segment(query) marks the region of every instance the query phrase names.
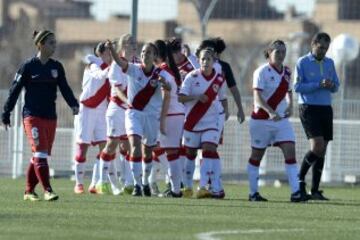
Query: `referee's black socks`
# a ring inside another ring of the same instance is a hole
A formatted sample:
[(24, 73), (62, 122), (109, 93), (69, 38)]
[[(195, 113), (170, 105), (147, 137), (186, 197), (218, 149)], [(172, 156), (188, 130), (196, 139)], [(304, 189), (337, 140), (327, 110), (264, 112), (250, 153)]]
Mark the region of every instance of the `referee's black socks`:
[[(324, 162), (323, 158), (319, 157), (311, 151), (308, 151), (305, 155), (303, 160), (302, 163), (299, 174), (299, 181), (305, 181), (305, 177), (309, 169), (314, 163), (319, 161), (320, 163), (322, 160), (322, 165), (323, 167)], [(321, 172), (320, 174), (320, 179), (321, 177)], [(320, 166), (321, 165), (317, 166), (320, 167)], [(320, 168), (322, 169), (322, 167)]]
[(321, 178), (324, 165), (324, 157), (321, 157), (314, 163), (312, 171), (312, 185), (311, 192), (316, 192), (319, 190), (319, 186)]

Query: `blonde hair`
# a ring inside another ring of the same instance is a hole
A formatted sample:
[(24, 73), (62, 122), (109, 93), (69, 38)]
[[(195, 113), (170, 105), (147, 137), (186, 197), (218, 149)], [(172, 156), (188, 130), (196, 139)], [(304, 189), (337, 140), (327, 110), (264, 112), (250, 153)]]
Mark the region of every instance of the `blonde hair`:
[(124, 45), (130, 40), (132, 40), (130, 39), (134, 37), (130, 34), (123, 34), (123, 36), (122, 34), (117, 42), (117, 50), (118, 52), (122, 50)]

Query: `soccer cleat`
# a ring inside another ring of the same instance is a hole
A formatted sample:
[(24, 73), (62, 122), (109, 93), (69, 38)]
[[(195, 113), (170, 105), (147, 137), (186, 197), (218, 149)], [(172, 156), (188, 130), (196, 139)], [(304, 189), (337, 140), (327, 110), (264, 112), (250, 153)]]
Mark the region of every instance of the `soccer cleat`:
[(90, 185), (88, 189), (88, 192), (92, 194), (97, 194), (96, 187), (94, 185)]
[(38, 195), (34, 192), (28, 192), (30, 193), (25, 193), (24, 196), (24, 200), (27, 201), (39, 201), (41, 200)]
[(45, 191), (44, 196), (44, 200), (47, 201), (54, 201), (58, 200), (59, 196), (55, 193), (53, 191), (49, 192), (50, 191)]
[(96, 193), (99, 194), (103, 194), (101, 195), (107, 194), (111, 194), (111, 188), (110, 183), (100, 183), (96, 185)]
[(76, 184), (74, 188), (74, 193), (77, 194), (83, 194), (84, 192), (84, 188), (83, 184)]
[(158, 196), (160, 193), (160, 191), (158, 187), (157, 183), (153, 182), (155, 183), (151, 183), (150, 186), (151, 191), (151, 195)]
[(199, 188), (196, 193), (196, 198), (200, 199), (205, 198), (211, 198), (212, 196), (212, 194), (205, 188)]
[(121, 191), (121, 190), (116, 187), (112, 188), (112, 194), (116, 196), (120, 195)]
[(142, 189), (143, 191), (144, 196), (149, 197), (151, 197), (151, 190), (149, 185), (143, 185)]
[(136, 197), (142, 196), (142, 191), (140, 186), (139, 185), (135, 185), (132, 193), (132, 196), (138, 196)]
[(268, 201), (268, 200), (260, 195), (259, 192), (254, 193), (252, 196), (250, 193), (249, 197), (249, 201), (259, 202), (263, 202)]
[(190, 188), (183, 188), (182, 191), (181, 191), (184, 198), (192, 198), (193, 194), (193, 190)]
[(308, 200), (306, 197), (306, 195), (303, 195), (300, 190), (298, 191), (297, 191), (291, 194), (290, 199), (291, 202), (304, 202)]
[(161, 194), (158, 196), (165, 198), (181, 198), (183, 195), (181, 191), (179, 193), (175, 193), (171, 191), (169, 191), (169, 192)]
[(211, 197), (217, 199), (223, 199), (225, 198), (225, 194), (224, 190), (222, 190), (218, 192), (211, 192)]
[(315, 191), (311, 191), (311, 196), (310, 196), (311, 198), (309, 199), (314, 200), (325, 201), (329, 201), (329, 198), (327, 198), (323, 195), (323, 191), (319, 190)]
[(134, 187), (132, 186), (123, 186), (125, 187), (121, 188), (120, 193), (120, 195), (131, 195), (134, 189)]
[(301, 195), (301, 201), (307, 201), (311, 199), (311, 195), (307, 194), (306, 189), (306, 183), (303, 181), (299, 181), (299, 191)]

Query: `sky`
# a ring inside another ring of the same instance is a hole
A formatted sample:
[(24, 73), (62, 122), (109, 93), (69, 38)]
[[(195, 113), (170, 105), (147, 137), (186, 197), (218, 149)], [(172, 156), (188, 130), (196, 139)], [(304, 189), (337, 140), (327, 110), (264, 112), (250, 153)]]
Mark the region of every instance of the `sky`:
[[(147, 21), (156, 20), (168, 20), (176, 18), (177, 12), (177, 6), (178, 0), (138, 0), (138, 18), (142, 20), (149, 20)], [(92, 13), (95, 15), (96, 19), (104, 21), (111, 15), (116, 14), (129, 14), (131, 11), (131, 4), (132, 0), (90, 0), (94, 3), (92, 9)], [(274, 7), (280, 11), (285, 10), (289, 5), (293, 4), (299, 12), (310, 14), (314, 6), (314, 0), (269, 0), (269, 4)]]

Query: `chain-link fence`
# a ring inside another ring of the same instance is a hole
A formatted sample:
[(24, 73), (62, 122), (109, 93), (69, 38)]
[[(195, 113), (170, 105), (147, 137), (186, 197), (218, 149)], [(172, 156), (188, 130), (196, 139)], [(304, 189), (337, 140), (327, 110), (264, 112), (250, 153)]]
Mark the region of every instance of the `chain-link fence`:
[[(310, 38), (319, 30), (329, 32), (333, 39), (340, 34), (347, 33), (358, 41), (360, 37), (360, 1), (352, 0), (320, 0), (316, 1), (270, 0), (138, 0), (138, 44), (159, 39), (165, 39), (175, 36), (180, 37), (194, 49), (204, 37), (221, 36), (228, 46), (221, 58), (231, 63), (242, 97), (247, 117), (252, 109), (252, 74), (255, 68), (265, 61), (262, 55), (264, 48), (269, 41), (280, 38), (287, 42), (287, 53), (286, 64), (293, 69), (298, 57), (308, 52), (310, 48)], [(3, 106), (12, 79), (21, 62), (35, 53), (31, 39), (31, 34), (34, 29), (49, 28), (55, 31), (58, 42), (56, 57), (64, 64), (69, 82), (78, 96), (81, 89), (82, 74), (84, 66), (80, 60), (86, 53), (90, 53), (97, 42), (107, 39), (113, 39), (130, 31), (130, 22), (131, 0), (64, 1), (56, 0), (2, 0), (0, 20), (0, 49), (1, 53), (0, 64), (0, 105)], [(341, 79), (342, 87), (340, 93), (334, 95), (334, 111), (335, 117), (334, 140), (329, 147), (327, 157), (325, 178), (335, 181), (341, 181), (346, 174), (357, 174), (360, 170), (360, 165), (357, 160), (360, 131), (358, 119), (360, 119), (360, 100), (359, 87), (360, 61), (358, 57), (338, 66), (338, 74)], [(225, 126), (224, 145), (219, 148), (224, 161), (224, 177), (229, 180), (235, 180), (244, 175), (248, 158), (250, 154), (250, 142), (247, 123), (240, 126), (232, 116)], [(0, 133), (0, 176), (14, 176), (23, 174), (27, 162), (30, 157), (30, 149), (21, 129), (12, 129), (6, 133), (2, 127)], [(60, 95), (57, 107), (59, 119), (51, 166), (57, 174), (70, 174), (73, 156), (73, 116)], [(263, 162), (263, 171), (268, 173), (283, 174), (284, 166), (280, 151), (276, 149), (269, 149)], [(298, 119), (296, 106), (293, 122), (296, 133), (297, 147), (297, 158), (300, 162), (302, 157), (309, 147)], [(236, 112), (235, 104), (229, 94), (229, 104), (232, 115)], [(92, 148), (87, 159), (95, 159), (96, 149)]]

